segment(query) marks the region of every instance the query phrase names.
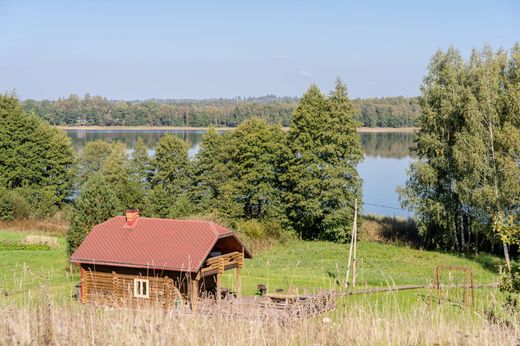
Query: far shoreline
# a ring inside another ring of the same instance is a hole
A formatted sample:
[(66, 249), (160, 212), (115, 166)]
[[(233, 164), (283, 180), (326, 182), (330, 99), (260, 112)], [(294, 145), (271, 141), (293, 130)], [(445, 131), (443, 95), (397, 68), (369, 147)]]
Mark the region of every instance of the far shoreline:
[[(210, 127), (198, 127), (168, 126), (54, 126), (64, 130), (87, 131), (163, 131), (206, 131), (210, 129)], [(359, 127), (356, 132), (363, 133), (410, 133), (418, 131), (420, 128), (412, 127), (402, 127), (398, 128), (386, 127)], [(237, 127), (213, 127), (217, 131), (227, 131), (235, 129)], [(287, 130), (289, 128), (283, 128)]]

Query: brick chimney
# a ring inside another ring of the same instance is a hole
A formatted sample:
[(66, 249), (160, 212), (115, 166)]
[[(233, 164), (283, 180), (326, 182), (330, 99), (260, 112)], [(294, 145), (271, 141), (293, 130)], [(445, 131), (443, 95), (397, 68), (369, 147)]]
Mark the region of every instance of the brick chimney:
[(128, 209), (125, 211), (125, 215), (126, 221), (125, 227), (132, 227), (138, 221), (139, 215), (139, 210), (137, 209)]

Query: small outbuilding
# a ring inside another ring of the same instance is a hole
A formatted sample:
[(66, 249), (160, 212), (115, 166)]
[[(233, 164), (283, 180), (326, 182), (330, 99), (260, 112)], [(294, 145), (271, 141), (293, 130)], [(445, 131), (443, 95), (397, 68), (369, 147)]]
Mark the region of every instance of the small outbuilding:
[(222, 274), (229, 269), (235, 269), (235, 293), (238, 298), (241, 294), (241, 286), (240, 271), (244, 264), (244, 258), (252, 258), (251, 254), (233, 231), (211, 221), (165, 219), (140, 217), (138, 210), (127, 210), (126, 216), (117, 216), (95, 226), (70, 258), (71, 262), (80, 266), (80, 302), (87, 303), (132, 306), (144, 303), (153, 303), (166, 307), (182, 304), (183, 300), (193, 302), (202, 296), (213, 297), (218, 300), (222, 297)]

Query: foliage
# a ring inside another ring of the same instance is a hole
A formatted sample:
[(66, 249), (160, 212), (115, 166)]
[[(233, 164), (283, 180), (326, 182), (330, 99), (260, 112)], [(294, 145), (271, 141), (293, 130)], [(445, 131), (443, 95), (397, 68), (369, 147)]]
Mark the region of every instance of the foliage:
[(188, 156), (188, 149), (185, 143), (180, 139), (171, 135), (167, 135), (162, 137), (155, 150), (155, 155), (151, 162), (151, 175), (150, 182), (151, 188), (150, 197), (150, 213), (159, 217), (181, 217), (191, 214), (191, 201), (189, 196), (192, 184), (192, 168)]
[[(220, 126), (235, 127), (250, 118), (255, 117), (260, 118), (271, 124), (280, 124), (287, 127), (290, 123), (292, 114), (298, 105), (298, 98), (268, 96), (252, 98), (217, 99), (195, 100), (181, 100), (111, 101), (99, 96), (91, 96), (87, 94), (83, 99), (73, 94), (67, 98), (50, 101), (25, 100), (22, 105), (26, 111), (33, 112), (50, 123), (57, 125), (70, 125), (141, 126), (145, 125), (154, 126)], [(413, 126), (421, 110), (416, 97), (401, 97), (392, 97), (358, 99), (352, 100), (356, 110), (354, 117), (366, 127), (402, 127)]]
[(0, 220), (5, 221), (10, 221), (15, 219), (14, 212), (14, 208), (11, 199), (10, 192), (6, 189), (0, 189)]
[(487, 248), (498, 239), (504, 240), (504, 252), (507, 260), (511, 234), (517, 232), (520, 200), (520, 120), (518, 114), (520, 99), (520, 46), (516, 45), (509, 54), (501, 50), (494, 52), (488, 47), (479, 52), (474, 50), (469, 60), (465, 61), (457, 50), (450, 48), (447, 52), (438, 51), (433, 57), (422, 87), (421, 105), (422, 113), (419, 119), (419, 130), (415, 150), (420, 160), (410, 166), (409, 177), (405, 187), (400, 189), (403, 206), (413, 209), (421, 232), (425, 238), (430, 240), (430, 245), (452, 248), (462, 251)]
[(349, 234), (352, 224), (354, 202), (356, 198), (361, 201), (361, 182), (356, 167), (363, 157), (359, 137), (356, 132), (356, 122), (353, 118), (354, 109), (348, 97), (345, 85), (338, 79), (335, 89), (328, 98), (323, 96), (317, 86), (312, 85), (302, 99), (294, 114), (287, 140), (291, 150), (291, 156), (287, 163), (287, 172), (283, 178), (286, 186), (285, 200), (288, 207), (288, 216), (295, 230), (305, 239), (319, 238), (345, 242)]
[(82, 187), (79, 196), (75, 199), (74, 207), (71, 213), (71, 218), (69, 228), (67, 232), (67, 251), (70, 256), (81, 243), (93, 226), (102, 222), (116, 215), (121, 202), (118, 199), (102, 175), (95, 173), (88, 179)]
[(92, 174), (101, 172), (109, 155), (110, 155), (112, 151), (112, 147), (111, 143), (100, 140), (95, 141), (87, 142), (80, 156), (79, 161), (79, 165), (78, 182), (81, 186)]
[(194, 200), (197, 204), (200, 211), (208, 211), (215, 209), (219, 206), (218, 201), (221, 195), (221, 187), (226, 180), (227, 173), (225, 166), (226, 155), (224, 151), (224, 146), (226, 142), (227, 136), (221, 135), (211, 128), (203, 135), (199, 150), (193, 162), (195, 182), (192, 192)]
[(220, 186), (220, 194), (218, 201), (223, 212), (233, 219), (238, 219), (242, 218), (249, 219), (277, 220), (283, 222), (285, 213), (282, 197), (280, 178), (284, 170), (283, 166), (288, 156), (285, 133), (279, 126), (271, 125), (262, 120), (253, 118), (243, 123), (234, 131), (225, 135), (223, 139), (224, 143), (222, 156), (224, 160), (224, 166), (225, 178)]
[(149, 179), (151, 174), (150, 159), (148, 156), (148, 150), (142, 138), (138, 137), (132, 154), (132, 158), (130, 164), (130, 171), (134, 176), (136, 180), (142, 184), (145, 191), (149, 190)]
[(503, 323), (510, 323), (515, 317), (520, 318), (520, 263), (513, 263), (511, 270), (503, 271), (500, 276), (499, 281), (499, 289), (505, 294), (505, 298), (502, 304), (502, 310), (506, 312), (506, 314), (498, 315), (493, 313), (493, 317)]
[(112, 144), (111, 152), (106, 159), (101, 172), (105, 178), (107, 183), (118, 199), (121, 203), (118, 209), (121, 210), (133, 208), (143, 209), (146, 205), (146, 196), (143, 183), (139, 174), (140, 172), (134, 171), (132, 164), (139, 162), (140, 157), (136, 157), (130, 162), (128, 158), (126, 145), (117, 142)]
[(70, 139), (63, 131), (49, 126), (35, 116), (24, 111), (16, 97), (12, 95), (0, 95), (0, 186), (9, 189), (15, 189), (19, 188), (45, 190), (50, 204), (59, 205), (69, 196), (72, 186), (72, 180), (74, 176), (73, 166), (75, 158)]

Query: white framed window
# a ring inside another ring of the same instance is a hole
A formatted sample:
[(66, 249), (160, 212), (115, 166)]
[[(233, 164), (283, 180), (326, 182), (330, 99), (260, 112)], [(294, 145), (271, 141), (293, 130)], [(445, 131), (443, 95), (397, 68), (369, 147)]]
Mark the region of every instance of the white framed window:
[(134, 279), (134, 296), (138, 298), (149, 298), (149, 280), (145, 279)]

